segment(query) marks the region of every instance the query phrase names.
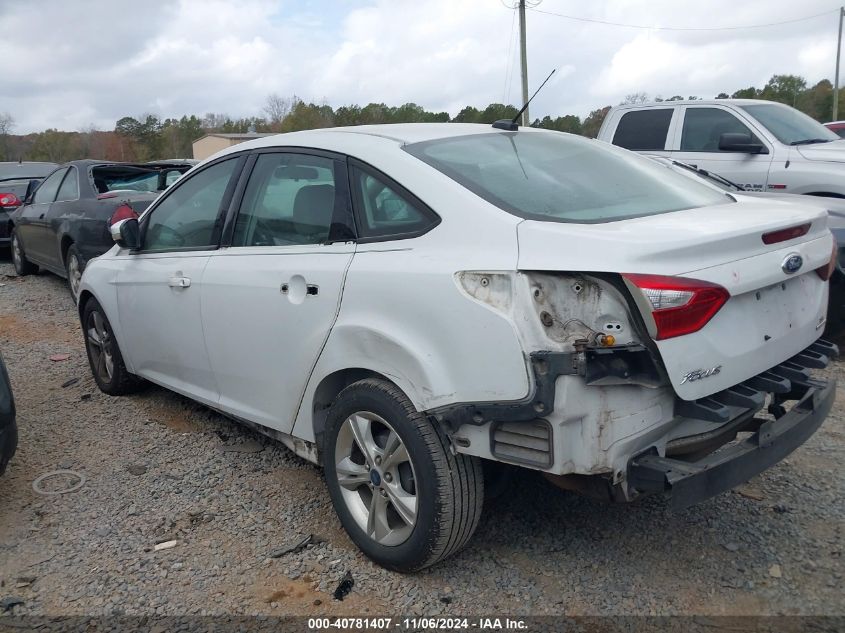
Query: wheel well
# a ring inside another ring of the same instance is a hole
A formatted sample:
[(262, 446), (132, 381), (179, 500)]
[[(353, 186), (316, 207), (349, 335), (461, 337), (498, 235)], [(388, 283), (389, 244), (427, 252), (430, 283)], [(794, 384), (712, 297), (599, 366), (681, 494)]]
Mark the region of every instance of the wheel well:
[(66, 260), (67, 252), (72, 244), (73, 244), (73, 240), (68, 236), (66, 235), (62, 237), (61, 246), (61, 253), (62, 261), (66, 266)]
[(390, 379), (374, 371), (358, 368), (350, 368), (335, 372), (324, 377), (315, 390), (312, 405), (312, 416), (314, 435), (318, 447), (322, 447), (322, 440), (329, 408), (341, 391), (353, 383), (369, 378), (375, 378), (387, 381), (395, 385)]
[(93, 294), (88, 290), (84, 290), (79, 296), (78, 305), (78, 311), (81, 319), (81, 316), (89, 299), (93, 298)]

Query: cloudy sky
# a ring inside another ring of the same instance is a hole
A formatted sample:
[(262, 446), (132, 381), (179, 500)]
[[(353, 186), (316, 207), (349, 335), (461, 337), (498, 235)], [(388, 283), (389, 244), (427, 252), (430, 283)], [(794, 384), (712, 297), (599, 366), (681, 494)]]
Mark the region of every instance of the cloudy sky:
[[(413, 101), (431, 110), (445, 110), (454, 115), (465, 105), (485, 106), (491, 102), (518, 103), (520, 94), (517, 29), (513, 0), (185, 0), (130, 2), (124, 0), (0, 0), (0, 111), (12, 114), (15, 134), (54, 128), (63, 130), (112, 129), (118, 117), (151, 113), (164, 117), (219, 112), (235, 117), (260, 115), (267, 94), (293, 95), (334, 106), (375, 101), (395, 105)], [(553, 67), (559, 71), (532, 105), (531, 116), (585, 114), (599, 106), (618, 103), (629, 93), (710, 97), (751, 85), (762, 86), (773, 73), (802, 74), (811, 84), (834, 73), (838, 0), (592, 0), (544, 0), (527, 13), (529, 81), (535, 88)], [(822, 15), (774, 27), (715, 31), (665, 30), (671, 28), (741, 27)], [(631, 28), (567, 19), (551, 13), (647, 27)]]

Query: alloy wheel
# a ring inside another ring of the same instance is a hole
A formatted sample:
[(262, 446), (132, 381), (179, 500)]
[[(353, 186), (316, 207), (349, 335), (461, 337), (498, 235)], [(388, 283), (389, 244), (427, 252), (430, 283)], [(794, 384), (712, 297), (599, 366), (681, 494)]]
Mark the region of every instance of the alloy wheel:
[(20, 271), (22, 262), (22, 254), (19, 241), (16, 235), (12, 235), (12, 255), (13, 263), (16, 269)]
[(104, 382), (108, 383), (112, 381), (114, 370), (114, 363), (112, 347), (113, 341), (109, 328), (102, 314), (97, 311), (92, 311), (89, 316), (86, 325), (86, 343), (88, 347), (92, 363), (99, 378)]
[(70, 288), (71, 294), (74, 300), (78, 302), (79, 290), (82, 274), (79, 262), (78, 256), (72, 253), (68, 256), (68, 281)]
[(418, 504), (416, 480), (413, 466), (406, 447), (399, 435), (385, 419), (371, 412), (360, 411), (348, 416), (339, 430), (335, 447), (335, 469), (343, 500), (357, 525), (370, 538), (384, 546), (396, 546), (406, 541), (412, 533), (417, 520)]

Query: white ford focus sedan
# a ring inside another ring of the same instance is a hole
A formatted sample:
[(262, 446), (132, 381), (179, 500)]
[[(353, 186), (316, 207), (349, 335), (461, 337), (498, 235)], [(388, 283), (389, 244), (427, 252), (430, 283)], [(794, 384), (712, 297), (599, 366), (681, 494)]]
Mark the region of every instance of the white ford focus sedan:
[(466, 545), (478, 524), (484, 496), (484, 464), (505, 463), (541, 471), (558, 485), (610, 500), (627, 501), (662, 492), (683, 507), (733, 487), (781, 460), (817, 430), (832, 406), (835, 385), (812, 377), (838, 350), (818, 337), (824, 328), (833, 243), (823, 209), (767, 199), (738, 199), (673, 173), (643, 157), (598, 141), (554, 132), (457, 124), (411, 124), (308, 131), (269, 137), (231, 147), (196, 166), (135, 219), (128, 207), (118, 211), (110, 228), (117, 245), (87, 266), (81, 285), (79, 309), (92, 372), (102, 391), (119, 396), (146, 380), (183, 394), (281, 441), (299, 455), (324, 467), (327, 485), (341, 524), (366, 555), (388, 568), (409, 572), (433, 564)]

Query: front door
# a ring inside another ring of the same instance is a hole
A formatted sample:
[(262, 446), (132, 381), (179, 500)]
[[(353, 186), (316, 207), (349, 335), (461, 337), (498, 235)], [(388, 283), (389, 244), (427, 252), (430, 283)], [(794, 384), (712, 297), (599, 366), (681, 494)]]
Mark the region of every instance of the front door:
[(242, 162), (242, 158), (234, 157), (210, 165), (175, 185), (142, 220), (142, 248), (137, 252), (124, 254), (126, 261), (117, 274), (117, 291), (119, 314), (124, 335), (125, 354), (136, 374), (207, 404), (216, 404), (219, 394), (206, 349), (201, 318), (203, 276), (210, 257), (218, 247), (222, 224)]
[(205, 271), (202, 302), (203, 320), (211, 363), (220, 392), (220, 408), (231, 414), (289, 433), (307, 381), (339, 311), (345, 273), (356, 249), (354, 243), (336, 235), (350, 207), (344, 161), (327, 156), (290, 152), (260, 153), (251, 173), (236, 220), (230, 246), (213, 254)]
[[(766, 191), (769, 170), (773, 157), (773, 149), (752, 130), (747, 123), (739, 119), (734, 112), (721, 107), (711, 106), (686, 106), (684, 109), (679, 148), (671, 154), (674, 159), (717, 174), (734, 182), (748, 190)], [(751, 134), (753, 142), (761, 142), (770, 152), (765, 154), (754, 154), (719, 150), (719, 139), (722, 133), (740, 133)]]
[(31, 203), (23, 207), (15, 224), (18, 236), (23, 246), (27, 258), (35, 263), (43, 265), (54, 265), (48, 256), (51, 244), (47, 234), (47, 215), (55, 199), (63, 179), (67, 172), (67, 167), (56, 170), (43, 181), (36, 190)]

